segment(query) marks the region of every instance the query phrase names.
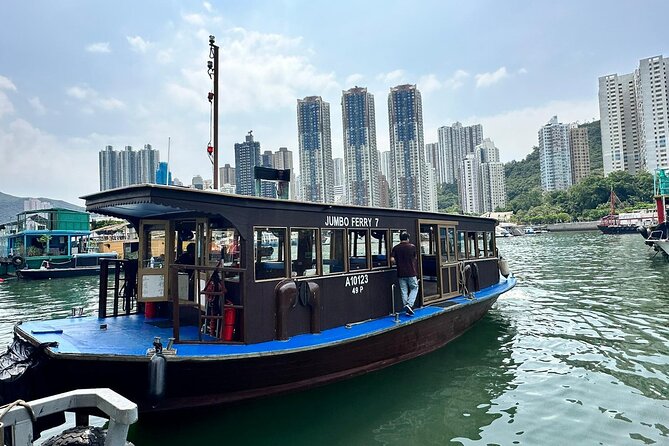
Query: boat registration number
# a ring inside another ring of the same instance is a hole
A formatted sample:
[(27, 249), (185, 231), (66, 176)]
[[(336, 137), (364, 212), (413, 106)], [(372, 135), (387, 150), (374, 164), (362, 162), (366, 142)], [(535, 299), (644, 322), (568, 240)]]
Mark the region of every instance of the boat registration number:
[(347, 276), (346, 279), (345, 286), (351, 288), (351, 293), (356, 294), (361, 293), (364, 289), (364, 285), (368, 284), (369, 278), (369, 274), (358, 274), (360, 275)]

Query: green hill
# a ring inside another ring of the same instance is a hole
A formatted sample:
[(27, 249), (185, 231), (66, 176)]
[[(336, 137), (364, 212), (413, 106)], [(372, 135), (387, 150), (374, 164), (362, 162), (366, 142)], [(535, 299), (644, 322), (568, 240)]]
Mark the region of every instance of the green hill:
[[(17, 214), (24, 211), (24, 201), (33, 197), (18, 197), (0, 192), (0, 223), (6, 223), (15, 220)], [(36, 197), (42, 201), (46, 201), (51, 203), (53, 207), (83, 211), (83, 208), (64, 201), (41, 197)]]

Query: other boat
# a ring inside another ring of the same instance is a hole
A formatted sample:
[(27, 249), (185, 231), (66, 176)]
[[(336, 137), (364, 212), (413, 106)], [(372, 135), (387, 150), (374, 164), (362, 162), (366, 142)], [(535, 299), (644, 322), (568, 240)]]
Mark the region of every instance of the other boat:
[(68, 277), (78, 275), (99, 274), (99, 261), (104, 258), (116, 258), (116, 253), (87, 253), (87, 245), (90, 232), (90, 213), (58, 208), (26, 211), (18, 214), (15, 222), (2, 225), (0, 236), (0, 276), (16, 275), (28, 279)]
[[(139, 259), (103, 261), (98, 316), (24, 322), (14, 327), (14, 342), (0, 360), (0, 396), (25, 399), (82, 387), (108, 387), (138, 403), (140, 411), (165, 411), (225, 403), (308, 388), (370, 372), (431, 352), (455, 339), (481, 319), (500, 296), (517, 284), (496, 248), (495, 219), (428, 212), (284, 201), (157, 185), (140, 185), (100, 192), (84, 197), (88, 211), (126, 219), (138, 230)], [(403, 309), (390, 252), (404, 230), (416, 246), (419, 292), (413, 315)], [(2, 365), (19, 362), (23, 365), (22, 375), (3, 381)], [(107, 273), (116, 266), (120, 267), (113, 291), (110, 299)]]
[(605, 234), (626, 234), (637, 233), (640, 228), (649, 226), (655, 224), (657, 220), (655, 212), (641, 210), (629, 213), (616, 213), (615, 204), (621, 202), (611, 188), (610, 197), (610, 211), (609, 215), (602, 217), (597, 226), (600, 231)]

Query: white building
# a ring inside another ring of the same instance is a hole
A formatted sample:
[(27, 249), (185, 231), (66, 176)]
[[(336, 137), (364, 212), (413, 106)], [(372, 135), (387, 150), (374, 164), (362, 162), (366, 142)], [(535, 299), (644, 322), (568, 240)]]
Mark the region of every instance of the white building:
[(667, 77), (668, 65), (667, 60), (660, 55), (640, 60), (638, 69), (633, 73), (620, 75), (612, 74), (599, 78), (599, 96), (604, 174), (617, 170), (624, 170), (633, 174), (640, 170), (654, 171), (659, 168), (669, 168), (669, 161), (667, 143), (667, 133), (669, 129), (669, 94)]
[(573, 184), (576, 184), (588, 176), (590, 172), (590, 161), (589, 152), (588, 131), (586, 127), (579, 127), (575, 123), (570, 125), (569, 137), (570, 139), (571, 161), (572, 165), (572, 178)]
[(506, 190), (504, 166), (499, 160), (499, 150), (490, 138), (485, 138), (481, 144), (476, 147), (476, 157), (480, 164), (480, 170), (479, 174), (480, 182), (480, 208), (482, 212), (492, 212), (499, 207), (504, 207), (506, 204)]
[(569, 141), (569, 125), (558, 122), (557, 116), (553, 116), (549, 123), (542, 127), (538, 133), (541, 176), (541, 181), (542, 189), (547, 191), (562, 190), (569, 188), (572, 184), (572, 176), (571, 161)]
[(439, 153), (439, 157), (437, 161), (437, 181), (444, 183), (453, 184), (457, 182), (459, 177), (459, 169), (464, 158), (468, 154), (473, 154), (476, 146), (480, 144), (483, 140), (483, 131), (481, 123), (470, 126), (462, 126), (461, 122), (456, 122), (451, 126), (443, 126), (438, 129)]
[(480, 165), (479, 159), (472, 153), (465, 156), (461, 163), (459, 171), (460, 175), (459, 184), (460, 200), (462, 212), (466, 214), (469, 213), (479, 214), (482, 212), (481, 197)]

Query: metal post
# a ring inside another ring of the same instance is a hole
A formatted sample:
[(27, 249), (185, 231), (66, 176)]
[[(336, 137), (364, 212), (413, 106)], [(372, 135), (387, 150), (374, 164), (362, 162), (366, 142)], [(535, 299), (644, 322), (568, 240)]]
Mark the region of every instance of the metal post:
[(396, 284), (393, 283), (391, 289), (391, 295), (392, 309), (392, 313), (391, 313), (394, 317), (394, 322), (397, 323), (399, 322), (399, 314), (395, 309), (395, 298), (394, 300), (395, 294)]
[(213, 169), (214, 171), (213, 186), (215, 190), (219, 190), (218, 179), (218, 154), (219, 150), (218, 141), (218, 103), (219, 99), (218, 88), (219, 58), (219, 47), (214, 44), (214, 36), (210, 36), (209, 40), (213, 55), (214, 62), (213, 83), (214, 81), (213, 90), (214, 95), (213, 102), (213, 157)]
[(101, 259), (100, 264), (100, 275), (99, 298), (99, 318), (105, 318), (107, 310), (108, 281), (108, 259)]

